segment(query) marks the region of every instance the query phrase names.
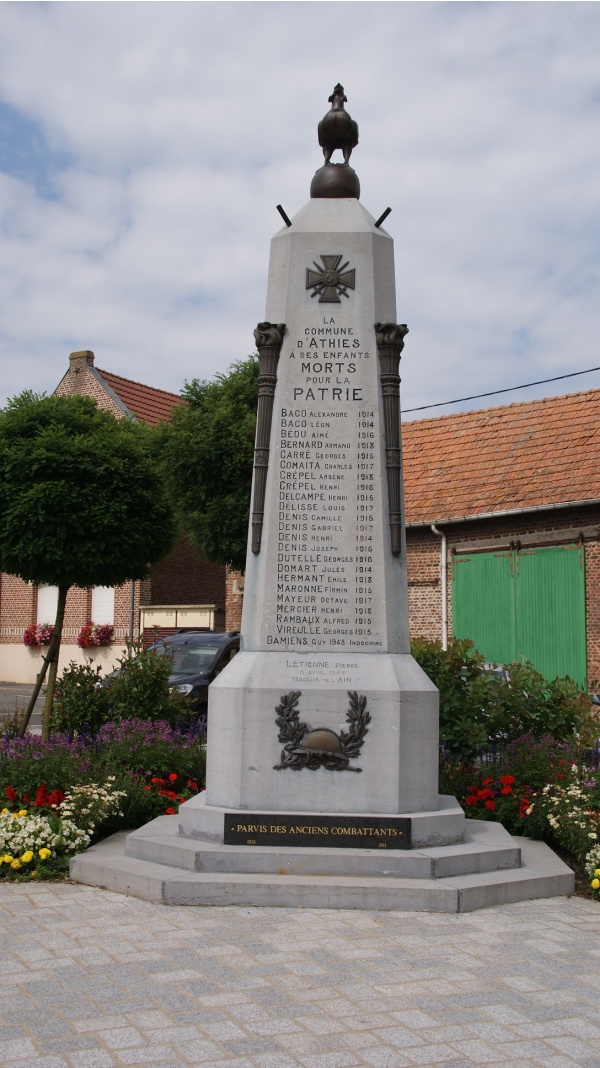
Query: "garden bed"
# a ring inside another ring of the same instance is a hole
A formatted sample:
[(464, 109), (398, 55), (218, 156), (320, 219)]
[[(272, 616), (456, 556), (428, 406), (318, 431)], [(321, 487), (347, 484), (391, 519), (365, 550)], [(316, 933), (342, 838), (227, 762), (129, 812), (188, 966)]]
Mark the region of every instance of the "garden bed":
[(70, 857), (117, 830), (139, 827), (159, 815), (176, 813), (178, 805), (205, 788), (205, 736), (203, 723), (172, 726), (165, 721), (151, 722), (133, 718), (119, 723), (106, 723), (93, 735), (53, 734), (48, 742), (28, 733), (23, 739), (5, 734), (0, 746), (0, 877), (19, 880), (54, 878), (67, 872)]

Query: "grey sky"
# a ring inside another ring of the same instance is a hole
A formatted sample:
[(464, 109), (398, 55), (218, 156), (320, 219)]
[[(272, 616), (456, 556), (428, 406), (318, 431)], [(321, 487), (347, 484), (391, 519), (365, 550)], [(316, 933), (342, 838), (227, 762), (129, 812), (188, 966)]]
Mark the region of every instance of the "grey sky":
[[(253, 349), (252, 328), (263, 317), (270, 237), (279, 229), (278, 201), (291, 216), (307, 201), (311, 176), (322, 163), (315, 130), (335, 81), (343, 82), (361, 139), (351, 161), (360, 176), (363, 204), (376, 216), (392, 205), (386, 228), (395, 239), (399, 319), (411, 327), (402, 363), (403, 403), (408, 407), (597, 365), (600, 327), (600, 5), (593, 3), (191, 3), (0, 3), (0, 399), (28, 388), (52, 391), (66, 369), (69, 350), (91, 347), (101, 368), (177, 392), (186, 378), (210, 376)], [(600, 373), (507, 396), (509, 401), (600, 386)]]

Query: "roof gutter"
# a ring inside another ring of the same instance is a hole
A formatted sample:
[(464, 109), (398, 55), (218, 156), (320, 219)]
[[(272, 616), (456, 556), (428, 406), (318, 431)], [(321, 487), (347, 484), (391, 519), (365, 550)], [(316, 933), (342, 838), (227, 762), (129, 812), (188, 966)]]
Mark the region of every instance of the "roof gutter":
[[(583, 506), (600, 505), (600, 497), (590, 499), (578, 500), (542, 505), (533, 505), (513, 509), (493, 511), (450, 518), (437, 518), (434, 523), (445, 525), (463, 523), (477, 520), (515, 516), (528, 513), (545, 512)], [(406, 529), (432, 528), (431, 520), (418, 521), (406, 523)]]

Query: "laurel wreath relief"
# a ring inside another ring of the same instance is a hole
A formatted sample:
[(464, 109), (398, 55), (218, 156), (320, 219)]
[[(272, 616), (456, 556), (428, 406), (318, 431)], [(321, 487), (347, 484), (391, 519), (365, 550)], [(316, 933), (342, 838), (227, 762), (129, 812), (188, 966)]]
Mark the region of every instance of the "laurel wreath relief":
[(350, 703), (346, 718), (349, 729), (337, 735), (332, 731), (328, 731), (336, 748), (327, 750), (309, 747), (310, 735), (315, 733), (308, 724), (300, 721), (297, 705), (302, 691), (293, 691), (281, 697), (281, 702), (276, 708), (276, 723), (279, 728), (278, 740), (284, 744), (281, 756), (281, 763), (274, 766), (275, 770), (291, 769), (298, 770), (305, 768), (312, 770), (322, 767), (330, 770), (362, 772), (361, 768), (350, 766), (349, 761), (359, 756), (372, 716), (366, 709), (367, 699), (365, 695), (360, 696), (354, 691), (348, 691)]

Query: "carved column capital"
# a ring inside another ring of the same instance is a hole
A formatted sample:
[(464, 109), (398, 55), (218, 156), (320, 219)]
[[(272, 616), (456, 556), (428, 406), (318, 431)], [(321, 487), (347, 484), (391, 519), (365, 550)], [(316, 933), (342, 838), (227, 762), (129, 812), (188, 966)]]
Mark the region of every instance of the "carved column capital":
[(256, 345), (260, 356), (262, 350), (266, 348), (275, 348), (280, 351), (282, 345), (286, 327), (286, 324), (272, 324), (268, 322), (257, 323), (257, 327), (253, 331)]
[(377, 349), (392, 347), (396, 351), (399, 357), (404, 345), (404, 337), (409, 332), (406, 324), (398, 324), (391, 322), (380, 323), (375, 323)]

